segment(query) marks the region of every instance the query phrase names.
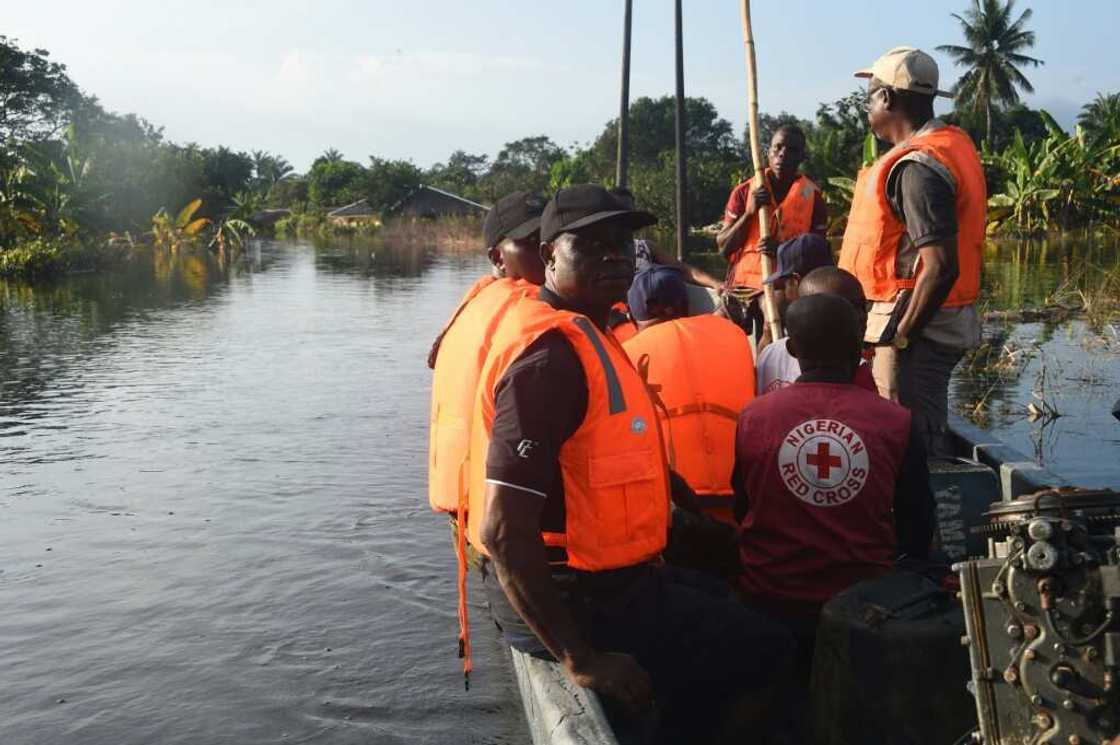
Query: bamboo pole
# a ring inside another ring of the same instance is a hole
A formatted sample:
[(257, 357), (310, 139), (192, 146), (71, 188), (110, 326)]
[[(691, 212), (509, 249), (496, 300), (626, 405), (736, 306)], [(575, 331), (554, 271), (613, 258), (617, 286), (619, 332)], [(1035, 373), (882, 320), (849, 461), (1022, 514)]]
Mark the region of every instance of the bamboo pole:
[[(759, 137), (756, 55), (750, 12), (750, 0), (741, 0), (741, 14), (747, 66), (750, 145), (756, 184), (765, 184)], [(775, 303), (772, 286), (763, 284), (763, 303), (764, 311), (771, 333), (771, 338), (775, 341), (783, 336), (781, 324)], [(761, 245), (770, 235), (770, 206), (763, 206), (759, 211), (759, 241)], [(761, 253), (761, 270), (764, 278), (773, 273), (773, 261), (768, 253)]]
[(685, 257), (688, 226), (687, 191), (687, 153), (684, 133), (687, 128), (684, 87), (682, 1), (676, 0), (675, 5), (675, 140), (676, 162), (676, 249), (677, 261), (683, 261)]
[(632, 10), (632, 0), (625, 0), (624, 13), (624, 25), (621, 82), (620, 91), (620, 110), (618, 128), (618, 136), (615, 185), (623, 189), (628, 186), (629, 144), (629, 128), (628, 124), (631, 42)]

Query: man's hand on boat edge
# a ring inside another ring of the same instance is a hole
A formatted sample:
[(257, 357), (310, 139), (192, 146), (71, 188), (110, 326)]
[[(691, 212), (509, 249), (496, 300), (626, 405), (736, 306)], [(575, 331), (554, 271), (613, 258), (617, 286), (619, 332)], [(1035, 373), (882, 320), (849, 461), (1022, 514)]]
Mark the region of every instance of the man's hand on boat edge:
[(618, 701), (634, 714), (639, 714), (652, 705), (652, 692), (651, 683), (648, 673), (628, 654), (613, 652), (592, 651), (585, 659), (569, 662), (564, 666), (569, 677), (577, 685), (594, 690)]

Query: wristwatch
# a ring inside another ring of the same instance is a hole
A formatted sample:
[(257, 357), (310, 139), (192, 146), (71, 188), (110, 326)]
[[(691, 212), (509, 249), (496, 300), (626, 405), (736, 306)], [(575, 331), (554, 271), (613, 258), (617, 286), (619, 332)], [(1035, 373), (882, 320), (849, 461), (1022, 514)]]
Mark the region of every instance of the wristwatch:
[(892, 346), (897, 350), (901, 351), (907, 349), (909, 345), (909, 339), (905, 336), (896, 334), (892, 341)]

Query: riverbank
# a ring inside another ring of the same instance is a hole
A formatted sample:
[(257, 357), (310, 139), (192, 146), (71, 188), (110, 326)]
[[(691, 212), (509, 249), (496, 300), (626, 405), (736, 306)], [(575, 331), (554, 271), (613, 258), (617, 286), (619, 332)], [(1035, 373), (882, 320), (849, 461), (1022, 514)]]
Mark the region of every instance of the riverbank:
[(405, 217), (389, 219), (384, 222), (373, 218), (359, 222), (334, 222), (317, 213), (297, 213), (277, 221), (274, 228), (275, 237), (282, 240), (304, 239), (326, 241), (358, 238), (369, 239), (395, 245), (404, 244), (412, 245), (419, 244), (438, 250), (453, 250), (479, 246), (483, 219), (475, 217), (444, 217), (436, 219), (417, 217)]
[(40, 238), (21, 243), (9, 249), (0, 251), (0, 277), (30, 281), (48, 280), (68, 273), (102, 271), (118, 267), (129, 259), (131, 251), (128, 247), (111, 244), (107, 241), (68, 241)]

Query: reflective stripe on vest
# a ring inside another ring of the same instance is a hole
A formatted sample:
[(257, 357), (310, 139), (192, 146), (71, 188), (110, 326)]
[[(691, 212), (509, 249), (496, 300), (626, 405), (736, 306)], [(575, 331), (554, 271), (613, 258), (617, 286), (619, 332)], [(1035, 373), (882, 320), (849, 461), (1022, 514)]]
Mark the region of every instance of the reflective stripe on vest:
[(823, 603), (841, 589), (890, 568), (896, 549), (893, 510), (895, 486), (910, 436), (910, 411), (858, 386), (848, 384), (796, 383), (755, 399), (743, 412), (735, 446), (749, 502), (740, 532), (740, 555), (743, 567), (742, 584), (748, 594), (767, 599), (812, 604)]
[(916, 257), (899, 257), (899, 249), (907, 228), (888, 203), (886, 185), (892, 169), (902, 158), (909, 157), (933, 166), (936, 172), (949, 174), (949, 182), (955, 186), (955, 205), (958, 227), (957, 241), (959, 276), (944, 303), (944, 307), (959, 307), (973, 303), (979, 295), (983, 244), (985, 239), (987, 195), (983, 169), (975, 147), (968, 135), (957, 127), (941, 125), (933, 127), (896, 146), (859, 174), (838, 264), (860, 280), (868, 300), (883, 302), (894, 300), (900, 290), (913, 287), (921, 268)]
[(465, 502), (469, 478), (468, 460), (470, 428), (481, 368), (489, 349), (491, 336), (506, 308), (520, 297), (538, 293), (538, 287), (522, 280), (484, 278), (473, 287), (442, 334), (435, 360), (431, 397), (428, 471), (429, 503), (434, 511), (458, 512), (461, 499)]
[(653, 404), (643, 383), (618, 344), (598, 330), (585, 316), (555, 309), (536, 299), (522, 299), (510, 307), (494, 335), (491, 351), (483, 367), (472, 428), (470, 506), (468, 512), (468, 536), (474, 546), (486, 555), (480, 533), (486, 493), (485, 463), (495, 412), (495, 388), (510, 367), (539, 336), (553, 329), (563, 334), (581, 361), (588, 392), (587, 412), (578, 430), (560, 447), (559, 456), (565, 503), (563, 532), (552, 526), (541, 536), (550, 550), (550, 561), (564, 556), (558, 549), (566, 550), (566, 564), (575, 570), (598, 571), (634, 565), (657, 556), (665, 546), (669, 521), (669, 482)]
[[(793, 182), (778, 209), (771, 212), (771, 235), (783, 242), (810, 231), (812, 224), (812, 215), (819, 187), (805, 175), (799, 175)], [(761, 256), (758, 250), (759, 232), (759, 220), (754, 218), (749, 221), (747, 233), (743, 246), (730, 258), (733, 269), (731, 273), (731, 287), (762, 288)], [(750, 199), (749, 188), (746, 199)]]
[[(622, 346), (636, 364), (663, 407), (658, 412), (670, 465), (688, 484), (707, 507), (706, 496), (718, 497), (712, 507), (727, 507), (732, 490), (730, 481), (734, 463), (734, 439), (739, 412), (755, 396), (755, 371), (748, 339), (734, 323), (713, 315), (699, 315), (650, 325)], [(723, 520), (729, 514), (724, 511), (718, 517)]]
[(577, 316), (571, 320), (585, 335), (592, 345), (597, 355), (605, 373), (610, 414), (622, 413), (626, 408), (626, 403), (616, 370), (610, 360), (602, 339), (588, 318), (581, 316)]

